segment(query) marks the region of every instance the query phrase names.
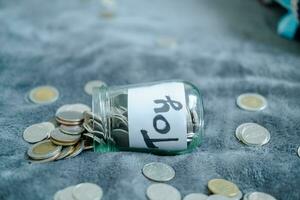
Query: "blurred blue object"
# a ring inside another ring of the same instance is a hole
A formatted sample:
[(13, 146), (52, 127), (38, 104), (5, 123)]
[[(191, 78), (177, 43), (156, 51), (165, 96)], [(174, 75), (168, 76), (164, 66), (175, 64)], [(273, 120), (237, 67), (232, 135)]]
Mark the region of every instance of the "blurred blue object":
[(280, 21), (279, 22), (277, 29), (278, 34), (288, 39), (294, 39), (297, 35), (297, 33), (299, 28), (300, 10), (299, 11), (300, 4), (300, 0), (276, 0), (278, 3), (288, 10), (288, 13), (282, 17)]

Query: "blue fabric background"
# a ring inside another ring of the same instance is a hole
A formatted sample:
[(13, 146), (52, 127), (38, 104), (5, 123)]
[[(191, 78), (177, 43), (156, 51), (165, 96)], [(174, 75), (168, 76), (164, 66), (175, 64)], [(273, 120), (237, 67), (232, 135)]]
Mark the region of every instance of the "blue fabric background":
[[(213, 178), (224, 178), (235, 182), (244, 193), (251, 191), (261, 191), (269, 193), (281, 200), (300, 200), (300, 159), (296, 153), (300, 140), (300, 48), (299, 43), (284, 40), (276, 35), (276, 24), (284, 10), (270, 10), (261, 6), (257, 1), (232, 0), (163, 0), (125, 0), (119, 1), (116, 18), (109, 20), (100, 17), (100, 4), (98, 0), (53, 0), (49, 1), (33, 0), (0, 0), (0, 7), (0, 158), (0, 200), (32, 199), (50, 200), (56, 191), (70, 185), (87, 181), (96, 183), (102, 186), (105, 200), (126, 199), (145, 199), (145, 190), (152, 183), (140, 173), (144, 164), (154, 161), (160, 161), (173, 166), (176, 171), (176, 178), (168, 183), (179, 189), (183, 196), (192, 192), (208, 192), (206, 186), (208, 181)], [(184, 79), (197, 85), (203, 93), (205, 108), (205, 142), (191, 154), (169, 157), (162, 157), (150, 154), (126, 152), (99, 154), (92, 152), (85, 152), (75, 158), (51, 163), (31, 165), (23, 157), (29, 146), (22, 138), (23, 130), (31, 124), (48, 120), (53, 117), (57, 108), (63, 104), (80, 102), (91, 105), (91, 97), (84, 93), (83, 88), (87, 81), (95, 79), (103, 80), (109, 85), (120, 85), (161, 80), (174, 78)], [(256, 122), (266, 127), (271, 133), (271, 143), (259, 148), (249, 147), (238, 142), (234, 136), (235, 128), (243, 122)], [(36, 105), (26, 101), (25, 97), (30, 89), (47, 84), (57, 87), (61, 95), (58, 101), (49, 105)], [(249, 112), (238, 109), (235, 103), (236, 96), (245, 92), (258, 92), (267, 98), (270, 107), (261, 112)], [(163, 48), (155, 45), (155, 41), (162, 37), (175, 37), (179, 43), (176, 49)]]

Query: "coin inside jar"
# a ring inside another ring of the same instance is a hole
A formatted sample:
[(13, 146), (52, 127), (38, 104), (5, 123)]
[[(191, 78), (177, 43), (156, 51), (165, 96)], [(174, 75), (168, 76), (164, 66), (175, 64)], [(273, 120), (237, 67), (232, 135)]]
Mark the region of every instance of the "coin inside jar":
[(51, 131), (55, 128), (53, 124), (49, 122), (41, 122), (43, 123), (34, 124), (28, 127), (24, 130), (23, 135), (24, 140), (30, 143), (34, 143), (39, 142), (49, 137)]
[(31, 90), (29, 94), (29, 97), (31, 101), (37, 104), (46, 104), (51, 103), (57, 100), (59, 95), (59, 93), (57, 89), (51, 86), (39, 86), (41, 87), (37, 87)]
[(103, 191), (101, 187), (93, 183), (82, 183), (75, 186), (72, 191), (72, 196), (77, 200), (99, 200), (101, 199), (103, 195)]
[(223, 195), (228, 197), (232, 197), (237, 195), (239, 191), (238, 187), (233, 183), (229, 181), (222, 179), (213, 179), (208, 182), (208, 189), (214, 194)]
[(61, 132), (59, 128), (57, 128), (53, 130), (50, 134), (51, 138), (57, 141), (68, 143), (77, 142), (80, 138), (82, 136), (78, 135), (71, 135), (65, 134), (62, 132)]
[(247, 93), (240, 95), (237, 99), (237, 105), (241, 108), (245, 110), (252, 111), (258, 111), (263, 109), (267, 107), (267, 103), (266, 99), (262, 96), (258, 94), (254, 93)]
[(268, 130), (260, 125), (254, 123), (248, 124), (250, 125), (245, 126), (240, 135), (242, 142), (248, 145), (257, 145), (261, 146), (268, 143), (270, 139), (270, 134)]
[(151, 180), (161, 182), (169, 181), (175, 177), (175, 172), (173, 168), (163, 163), (157, 162), (153, 162), (145, 165), (144, 166), (142, 170), (144, 176)]
[(28, 149), (27, 153), (30, 158), (38, 160), (42, 159), (46, 159), (54, 156), (61, 151), (62, 147), (54, 144), (49, 140), (45, 140), (35, 144)]
[(148, 199), (153, 200), (181, 200), (181, 195), (179, 191), (174, 187), (170, 185), (162, 183), (157, 183), (149, 186), (146, 191), (146, 196), (147, 194)]

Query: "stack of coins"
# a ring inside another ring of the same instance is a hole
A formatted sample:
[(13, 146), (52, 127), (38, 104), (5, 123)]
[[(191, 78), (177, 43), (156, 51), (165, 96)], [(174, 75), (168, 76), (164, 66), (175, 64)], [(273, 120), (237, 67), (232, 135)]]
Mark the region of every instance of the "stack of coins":
[(261, 146), (267, 144), (270, 140), (270, 134), (268, 130), (260, 125), (259, 125), (255, 123), (244, 123), (237, 127), (235, 134), (236, 138), (245, 144), (251, 146)]
[(32, 163), (40, 163), (74, 157), (80, 154), (84, 150), (93, 149), (93, 136), (85, 129), (83, 125), (84, 117), (84, 113), (89, 112), (91, 110), (89, 106), (82, 104), (67, 104), (62, 106), (57, 110), (55, 115), (56, 123), (56, 128), (53, 123), (47, 122), (32, 125), (24, 130), (23, 136), (24, 140), (30, 143), (37, 143), (28, 149), (27, 154), (29, 158)]
[(81, 183), (79, 184), (74, 186), (70, 186), (56, 192), (54, 196), (54, 200), (101, 200), (103, 196), (103, 191), (101, 187), (93, 183)]

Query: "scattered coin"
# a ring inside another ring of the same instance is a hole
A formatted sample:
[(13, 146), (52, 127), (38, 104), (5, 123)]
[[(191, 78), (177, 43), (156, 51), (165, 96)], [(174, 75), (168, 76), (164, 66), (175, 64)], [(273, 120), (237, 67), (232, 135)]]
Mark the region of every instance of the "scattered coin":
[(240, 190), (238, 188), (235, 184), (229, 181), (222, 179), (213, 179), (208, 182), (208, 189), (214, 194), (222, 195), (228, 197), (232, 197), (237, 195)]
[(179, 191), (174, 187), (170, 185), (162, 183), (155, 183), (157, 184), (153, 184), (148, 187), (146, 193), (147, 197), (151, 200), (181, 200), (181, 195)]
[(160, 37), (162, 38), (158, 38), (156, 42), (157, 46), (159, 47), (173, 49), (177, 48), (178, 44), (175, 38), (171, 37)]
[(237, 105), (241, 108), (245, 110), (252, 111), (257, 111), (265, 109), (267, 107), (267, 103), (266, 99), (262, 96), (258, 94), (254, 93), (247, 93), (240, 95), (237, 99)]
[(245, 127), (250, 125), (252, 123), (244, 123), (240, 125), (236, 128), (235, 135), (238, 140), (242, 141), (241, 136), (242, 133)]
[(57, 109), (56, 114), (56, 115), (60, 112), (69, 111), (73, 111), (78, 112), (83, 114), (85, 112), (90, 112), (91, 110), (91, 108), (87, 105), (81, 103), (78, 103), (74, 104), (66, 104)]
[(67, 157), (68, 156), (72, 153), (74, 152), (75, 148), (74, 146), (67, 146), (65, 147), (61, 150), (61, 151), (59, 155), (56, 159), (56, 160), (60, 160)]
[(54, 198), (54, 200), (74, 200), (72, 193), (73, 190), (75, 186), (70, 186), (66, 188), (55, 193)]
[(215, 195), (211, 195), (206, 199), (209, 200), (229, 200), (231, 199), (227, 197), (222, 195), (216, 194)]
[(249, 193), (247, 196), (248, 199), (246, 200), (276, 200), (276, 198), (268, 194), (261, 192), (251, 192), (253, 193)]
[(83, 121), (83, 114), (79, 112), (75, 111), (61, 111), (63, 112), (58, 112), (56, 116), (57, 121), (62, 124), (67, 125), (76, 125), (81, 124), (81, 121)]
[(79, 135), (84, 132), (85, 129), (81, 126), (78, 125), (70, 126), (65, 125), (61, 124), (59, 128), (61, 132), (62, 132), (66, 134), (73, 135)]
[(189, 195), (185, 196), (183, 200), (207, 200), (208, 196), (204, 194), (200, 193), (190, 193), (192, 194), (187, 194)]
[(145, 177), (146, 177), (151, 180), (160, 182), (164, 182), (169, 181), (175, 177), (175, 172), (173, 168), (163, 163), (157, 162), (153, 162), (148, 164), (147, 164), (143, 167), (142, 171)]
[(99, 200), (101, 199), (103, 195), (103, 191), (101, 187), (93, 183), (83, 183), (76, 185), (72, 190), (72, 194), (75, 200)]
[(53, 124), (49, 122), (41, 122), (43, 123), (34, 124), (28, 127), (24, 130), (23, 135), (24, 140), (30, 143), (34, 143), (39, 142), (49, 137), (51, 131), (55, 128)]
[(248, 145), (256, 145), (260, 146), (264, 145), (268, 143), (270, 139), (270, 134), (268, 130), (260, 125), (255, 123), (249, 123), (248, 125), (244, 126), (240, 135), (239, 136), (242, 142)]
[(37, 160), (46, 159), (52, 157), (56, 155), (61, 151), (62, 147), (54, 144), (49, 140), (45, 140), (35, 144), (36, 145), (30, 146), (32, 147), (28, 149), (27, 153), (30, 158)]
[(61, 129), (57, 128), (55, 129), (50, 133), (51, 139), (55, 139), (53, 140), (63, 143), (74, 143), (78, 142), (81, 136), (79, 135), (72, 135), (66, 134), (59, 130)]
[(300, 145), (298, 148), (298, 155), (300, 158)]
[(59, 95), (59, 93), (57, 89), (51, 86), (40, 86), (33, 89), (29, 92), (29, 98), (33, 103), (40, 104), (46, 104), (51, 103), (57, 100)]
[(89, 95), (92, 95), (93, 91), (94, 86), (95, 87), (99, 87), (106, 86), (106, 83), (103, 82), (99, 80), (95, 80), (87, 82), (84, 88), (85, 92)]

